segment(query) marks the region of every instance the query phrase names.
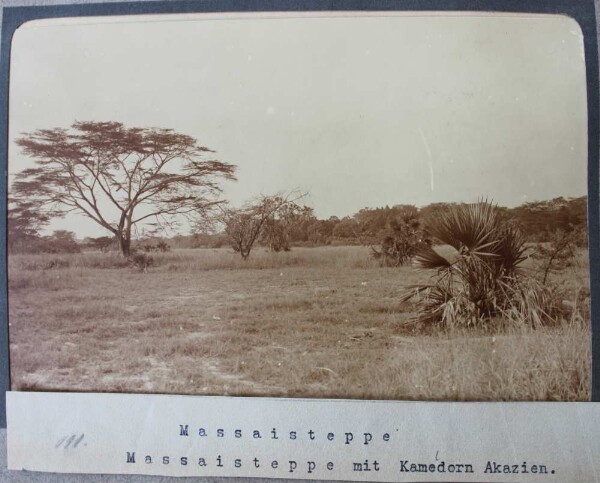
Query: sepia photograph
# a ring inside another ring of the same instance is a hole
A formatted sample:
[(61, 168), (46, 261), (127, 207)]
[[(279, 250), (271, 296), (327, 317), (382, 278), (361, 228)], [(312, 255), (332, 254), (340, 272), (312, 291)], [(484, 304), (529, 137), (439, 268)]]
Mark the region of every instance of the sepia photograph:
[(16, 391), (62, 391), (426, 401), (589, 401), (591, 397), (591, 335), (587, 209), (588, 123), (583, 35), (576, 21), (564, 15), (461, 13), (294, 12), (290, 13), (156, 15), (46, 19), (26, 22), (14, 34), (10, 63), (7, 251), (11, 390)]

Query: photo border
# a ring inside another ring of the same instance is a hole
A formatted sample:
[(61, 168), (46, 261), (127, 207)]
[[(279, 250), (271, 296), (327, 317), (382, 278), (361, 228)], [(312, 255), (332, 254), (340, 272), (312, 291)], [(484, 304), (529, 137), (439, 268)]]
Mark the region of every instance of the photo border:
[(9, 333), (8, 319), (7, 220), (9, 97), (9, 74), (12, 38), (19, 26), (31, 20), (68, 17), (111, 16), (154, 14), (285, 12), (352, 12), (369, 11), (373, 12), (412, 11), (524, 13), (566, 15), (578, 23), (583, 33), (586, 73), (588, 132), (588, 209), (590, 293), (592, 333), (592, 390), (591, 401), (600, 402), (600, 248), (599, 145), (599, 85), (597, 32), (594, 0), (349, 0), (293, 0), (288, 2), (280, 0), (160, 0), (156, 1), (4, 7), (0, 51), (0, 170), (0, 232), (5, 236), (0, 242), (0, 279), (4, 284), (4, 290), (0, 290), (0, 428), (6, 428), (6, 403), (5, 394), (10, 388)]

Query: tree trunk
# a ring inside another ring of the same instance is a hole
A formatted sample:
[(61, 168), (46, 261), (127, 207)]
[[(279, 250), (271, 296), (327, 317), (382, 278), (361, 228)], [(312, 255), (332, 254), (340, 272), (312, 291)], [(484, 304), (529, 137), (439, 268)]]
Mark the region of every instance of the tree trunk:
[(130, 248), (131, 242), (130, 238), (127, 237), (125, 233), (119, 233), (118, 235), (117, 233), (117, 238), (121, 252), (121, 254), (125, 257), (129, 257), (131, 252)]
[(122, 218), (117, 236), (122, 255), (126, 257), (129, 257), (131, 253), (131, 236), (132, 226), (131, 219), (132, 221), (131, 215), (127, 216), (123, 216)]

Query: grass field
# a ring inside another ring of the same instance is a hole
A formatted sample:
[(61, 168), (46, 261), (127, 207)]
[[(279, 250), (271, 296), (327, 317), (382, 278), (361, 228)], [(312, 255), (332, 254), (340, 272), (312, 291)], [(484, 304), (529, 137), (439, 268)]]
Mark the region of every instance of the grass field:
[[(427, 279), (427, 274), (408, 268), (380, 268), (363, 247), (297, 248), (288, 253), (268, 253), (257, 248), (246, 263), (229, 249), (178, 250), (153, 255), (157, 262), (145, 274), (130, 267), (116, 254), (87, 253), (72, 255), (12, 255), (9, 260), (9, 318), (12, 388), (18, 390), (60, 390), (379, 399), (473, 400), (590, 400), (590, 341), (589, 316), (565, 321), (562, 325), (535, 330), (499, 322), (489, 328), (473, 330), (436, 330), (409, 322), (413, 307), (397, 303), (407, 286)], [(586, 261), (555, 276), (571, 295), (588, 284)]]

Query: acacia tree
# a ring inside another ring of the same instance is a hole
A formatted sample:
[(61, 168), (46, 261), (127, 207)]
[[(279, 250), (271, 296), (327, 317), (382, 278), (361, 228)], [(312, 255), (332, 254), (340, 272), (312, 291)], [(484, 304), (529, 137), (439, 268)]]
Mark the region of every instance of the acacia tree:
[(221, 192), (220, 181), (227, 179), (234, 180), (235, 166), (215, 160), (204, 160), (204, 154), (214, 152), (198, 144), (193, 137), (177, 133), (171, 129), (127, 127), (117, 122), (76, 122), (69, 128), (42, 129), (23, 134), (16, 142), (25, 154), (35, 159), (36, 166), (18, 173), (12, 186), (14, 197), (35, 203), (40, 211), (62, 216), (72, 211), (85, 215), (113, 234), (124, 256), (130, 255), (132, 228), (139, 223), (168, 223), (180, 215), (190, 218), (205, 217), (222, 202), (219, 198)]

